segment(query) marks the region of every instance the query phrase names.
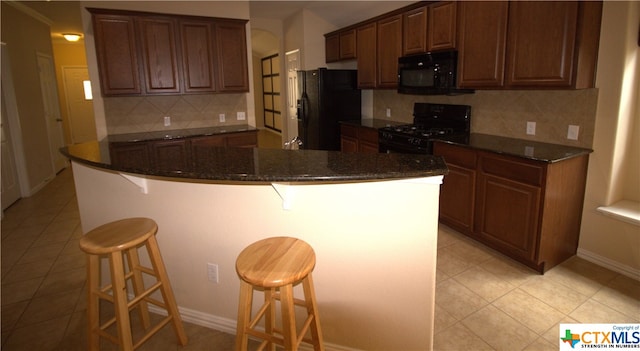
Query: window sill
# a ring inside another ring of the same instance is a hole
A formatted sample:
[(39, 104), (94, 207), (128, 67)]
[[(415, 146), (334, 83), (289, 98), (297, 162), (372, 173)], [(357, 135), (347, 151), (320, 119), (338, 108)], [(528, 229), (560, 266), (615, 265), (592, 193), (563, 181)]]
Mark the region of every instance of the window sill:
[(602, 206), (597, 208), (597, 210), (605, 215), (612, 217), (619, 220), (638, 226), (640, 226), (640, 202), (627, 200), (623, 200), (613, 204), (609, 206)]

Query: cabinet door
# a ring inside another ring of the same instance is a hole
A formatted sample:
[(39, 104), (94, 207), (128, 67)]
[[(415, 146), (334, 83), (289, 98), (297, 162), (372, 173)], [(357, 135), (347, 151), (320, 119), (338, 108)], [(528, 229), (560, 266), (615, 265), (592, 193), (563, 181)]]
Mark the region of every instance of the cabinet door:
[(428, 51), (452, 49), (456, 48), (456, 27), (457, 5), (455, 1), (449, 1), (445, 2), (439, 2), (429, 6), (428, 35)]
[(370, 89), (376, 87), (376, 34), (377, 27), (375, 22), (360, 27), (356, 29), (357, 63), (358, 72), (357, 75), (358, 87), (362, 89)]
[(191, 163), (190, 152), (190, 145), (188, 140), (170, 140), (168, 141), (155, 141), (151, 143), (151, 149), (156, 168), (163, 171), (189, 171)]
[(568, 87), (572, 86), (573, 70), (573, 63), (576, 40), (578, 1), (559, 2), (555, 1), (510, 1), (507, 55), (507, 68), (506, 85), (511, 86), (519, 86)]
[(476, 178), (477, 154), (474, 150), (438, 142), (434, 143), (434, 155), (443, 157), (449, 169), (449, 173), (444, 178), (440, 194), (440, 208), (439, 217), (442, 222), (463, 233), (472, 236), (473, 230), (476, 189)]
[(487, 87), (492, 88), (504, 86), (504, 67), (509, 3), (505, 1), (489, 1), (485, 2), (465, 1), (459, 4), (460, 15), (458, 48), (459, 52), (458, 83), (460, 87), (468, 88)]
[(378, 21), (377, 26), (377, 88), (397, 88), (398, 64), (398, 59), (402, 54), (402, 34), (403, 30), (402, 23), (402, 15), (398, 15), (387, 18)]
[(186, 21), (180, 21), (180, 27), (184, 84), (184, 91), (188, 93), (191, 92), (214, 92), (216, 89), (215, 82), (216, 77), (214, 71), (215, 57), (212, 45), (214, 41), (213, 38), (212, 22)]
[(340, 41), (339, 34), (333, 34), (325, 37), (325, 62), (327, 63), (336, 62), (340, 60)]
[(477, 234), (487, 243), (513, 257), (521, 258), (531, 262), (535, 261), (539, 224), (541, 188), (480, 172), (478, 178), (477, 207), (475, 221)]
[(245, 21), (218, 21), (215, 26), (215, 31), (218, 65), (218, 73), (219, 83), (218, 87), (220, 92), (249, 92), (248, 71)]
[(170, 93), (180, 93), (179, 67), (177, 59), (176, 34), (176, 21), (169, 18), (143, 17), (138, 17), (137, 20), (139, 29), (145, 80), (145, 89), (147, 94)]
[(339, 34), (340, 55), (340, 59), (344, 60), (356, 58), (356, 34), (355, 29), (351, 29), (353, 30), (348, 30)]
[(350, 153), (354, 153), (358, 152), (358, 143), (357, 139), (343, 135), (341, 138), (341, 151), (344, 152)]
[(144, 168), (148, 169), (151, 165), (150, 158), (147, 142), (134, 142), (126, 143), (112, 143), (109, 145), (111, 164), (117, 167), (133, 168), (136, 169)]
[(125, 95), (140, 94), (142, 91), (140, 83), (137, 42), (135, 36), (135, 22), (133, 17), (121, 15), (93, 14), (93, 21), (95, 37), (95, 42), (102, 94), (106, 96), (115, 95)]
[(242, 132), (244, 133), (231, 134), (227, 135), (226, 140), (226, 145), (230, 147), (246, 147), (248, 148), (253, 147), (257, 147), (257, 132)]
[(427, 52), (427, 7), (425, 6), (407, 12), (403, 14), (403, 55), (408, 55)]

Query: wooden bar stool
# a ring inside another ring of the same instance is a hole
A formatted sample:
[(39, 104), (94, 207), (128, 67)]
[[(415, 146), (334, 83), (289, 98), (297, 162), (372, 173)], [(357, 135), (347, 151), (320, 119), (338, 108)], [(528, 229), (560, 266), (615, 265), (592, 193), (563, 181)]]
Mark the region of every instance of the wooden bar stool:
[[(99, 350), (100, 336), (120, 346), (120, 350), (134, 350), (140, 346), (169, 322), (173, 322), (173, 328), (181, 345), (187, 345), (187, 339), (170, 284), (161, 256), (155, 235), (158, 228), (156, 222), (147, 218), (129, 218), (105, 224), (90, 231), (80, 239), (80, 248), (87, 254), (88, 304), (89, 350)], [(143, 326), (147, 333), (134, 343), (129, 312), (138, 306)], [(148, 302), (167, 310), (167, 317), (150, 329), (151, 325), (148, 309)], [(100, 298), (114, 303), (115, 316), (101, 325), (99, 308)], [(108, 256), (111, 276), (111, 284), (102, 286), (100, 278), (100, 256)], [(138, 248), (146, 245), (152, 268), (141, 266), (138, 254)], [(143, 274), (155, 277), (155, 283), (146, 290), (143, 280)], [(135, 296), (129, 301), (127, 291), (127, 280), (131, 282)], [(114, 322), (117, 327), (117, 337), (106, 331)], [(151, 294), (160, 288), (163, 301), (152, 298)], [(128, 272), (125, 268), (123, 260), (126, 252)]]
[[(288, 350), (296, 351), (302, 341), (312, 344), (316, 351), (324, 350), (312, 277), (312, 271), (315, 265), (315, 252), (305, 241), (288, 237), (274, 237), (258, 241), (245, 248), (239, 255), (236, 262), (236, 270), (241, 280), (236, 342), (236, 351), (243, 351), (247, 349), (249, 335), (262, 339), (260, 350), (267, 346), (271, 351), (277, 344)], [(252, 320), (252, 305), (254, 289), (264, 290), (264, 303)], [(306, 307), (307, 317), (298, 333), (296, 326), (295, 305)], [(282, 330), (275, 328), (276, 300), (280, 300), (282, 323)], [(304, 292), (304, 300), (296, 299), (293, 295), (293, 286), (302, 283)], [(255, 330), (256, 325), (265, 316), (265, 332)], [(310, 329), (311, 339), (304, 337)]]

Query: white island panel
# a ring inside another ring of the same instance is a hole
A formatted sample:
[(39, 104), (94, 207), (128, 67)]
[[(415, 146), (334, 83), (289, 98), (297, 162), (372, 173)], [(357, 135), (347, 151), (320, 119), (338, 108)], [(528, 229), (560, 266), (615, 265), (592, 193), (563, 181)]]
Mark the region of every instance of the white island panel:
[[(260, 239), (272, 236), (292, 236), (307, 241), (314, 249), (318, 258), (314, 274), (321, 323), (327, 350), (428, 350), (432, 348), (435, 286), (439, 186), (443, 176), (400, 180), (341, 183), (300, 183), (278, 184), (281, 193), (283, 186), (290, 197), (288, 205), (283, 208), (283, 198), (271, 183), (210, 183), (182, 181), (168, 178), (146, 178), (146, 194), (119, 173), (74, 162), (73, 169), (83, 230), (85, 232), (107, 222), (128, 217), (144, 216), (154, 219), (159, 225), (158, 240), (182, 316), (184, 320), (235, 334), (239, 284), (235, 269), (235, 259), (243, 248)], [(207, 280), (207, 262), (219, 265), (219, 284)]]

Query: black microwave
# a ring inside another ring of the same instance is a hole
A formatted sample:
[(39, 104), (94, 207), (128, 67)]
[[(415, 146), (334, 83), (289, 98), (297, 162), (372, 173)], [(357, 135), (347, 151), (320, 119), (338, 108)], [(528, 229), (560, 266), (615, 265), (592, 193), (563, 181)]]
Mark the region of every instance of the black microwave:
[(457, 88), (457, 51), (449, 51), (429, 53), (400, 57), (398, 60), (398, 93), (406, 94), (425, 95), (453, 95), (469, 93), (473, 93), (474, 89), (461, 89)]

